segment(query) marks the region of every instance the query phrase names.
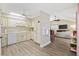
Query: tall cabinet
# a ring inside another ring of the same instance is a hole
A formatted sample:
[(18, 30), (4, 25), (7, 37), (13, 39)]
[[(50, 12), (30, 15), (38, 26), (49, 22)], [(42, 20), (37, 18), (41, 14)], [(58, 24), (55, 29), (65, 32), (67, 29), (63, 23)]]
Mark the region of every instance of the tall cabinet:
[(40, 44), (41, 35), (40, 34), (40, 23), (39, 19), (40, 21), (39, 17), (40, 16), (33, 18), (31, 27), (32, 27), (33, 30), (31, 32), (31, 37), (34, 41), (35, 42), (39, 44)]

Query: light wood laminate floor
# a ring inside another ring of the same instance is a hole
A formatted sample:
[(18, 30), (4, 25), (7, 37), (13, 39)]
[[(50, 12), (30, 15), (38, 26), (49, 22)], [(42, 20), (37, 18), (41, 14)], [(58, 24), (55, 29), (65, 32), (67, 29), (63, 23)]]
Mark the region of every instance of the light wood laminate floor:
[(4, 55), (9, 56), (69, 56), (73, 55), (69, 50), (70, 46), (69, 48), (69, 43), (70, 39), (56, 38), (54, 42), (53, 42), (47, 46), (43, 48), (40, 48), (40, 46), (38, 44), (31, 40), (28, 40), (24, 42), (19, 43), (12, 45), (11, 45), (7, 47), (2, 48), (3, 50), (2, 49), (3, 53), (3, 56), (6, 56)]

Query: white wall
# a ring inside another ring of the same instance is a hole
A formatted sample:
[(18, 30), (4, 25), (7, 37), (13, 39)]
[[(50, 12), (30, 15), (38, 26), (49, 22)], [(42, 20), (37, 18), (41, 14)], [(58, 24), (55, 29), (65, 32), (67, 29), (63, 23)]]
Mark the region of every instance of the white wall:
[(51, 30), (58, 30), (59, 29), (58, 25), (52, 25), (50, 26)]
[(49, 14), (46, 13), (42, 11), (40, 11), (40, 29), (41, 33), (40, 31), (41, 35), (41, 42), (40, 46), (43, 47), (49, 44), (50, 42), (50, 23), (49, 18)]

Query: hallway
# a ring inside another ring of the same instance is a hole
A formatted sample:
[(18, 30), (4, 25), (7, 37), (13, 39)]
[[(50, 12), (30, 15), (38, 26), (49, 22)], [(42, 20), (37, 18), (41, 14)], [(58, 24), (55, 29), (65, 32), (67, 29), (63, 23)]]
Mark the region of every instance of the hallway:
[[(71, 41), (69, 39), (57, 38), (56, 39), (56, 40), (49, 45), (43, 48), (39, 48), (41, 47), (36, 43), (31, 40), (28, 40), (24, 42), (19, 43), (12, 45), (8, 46), (8, 48), (4, 47), (3, 50), (3, 55), (12, 56), (69, 56), (73, 55), (69, 50), (69, 45), (68, 41)], [(66, 40), (67, 40), (67, 41), (66, 42)]]

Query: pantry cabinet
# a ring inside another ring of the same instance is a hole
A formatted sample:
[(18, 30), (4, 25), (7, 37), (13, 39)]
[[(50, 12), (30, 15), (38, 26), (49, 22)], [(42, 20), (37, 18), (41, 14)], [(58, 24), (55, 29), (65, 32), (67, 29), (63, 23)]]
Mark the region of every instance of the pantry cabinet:
[(33, 30), (31, 32), (31, 37), (33, 40), (35, 42), (39, 44), (40, 44), (41, 37), (40, 32), (40, 23), (39, 19), (40, 21), (39, 17), (35, 17), (32, 21), (32, 28)]

